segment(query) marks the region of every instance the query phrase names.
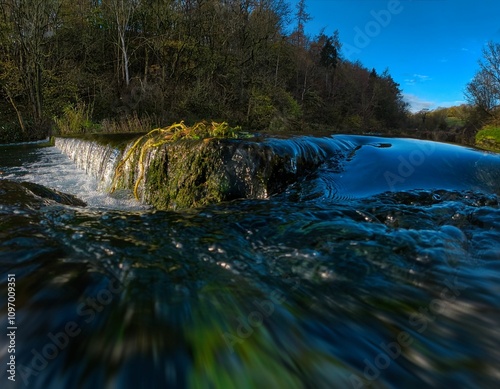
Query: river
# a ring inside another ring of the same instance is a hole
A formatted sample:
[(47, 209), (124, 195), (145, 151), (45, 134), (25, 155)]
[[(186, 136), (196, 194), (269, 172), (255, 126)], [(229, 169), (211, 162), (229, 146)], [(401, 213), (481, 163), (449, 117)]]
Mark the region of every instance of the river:
[[(343, 156), (335, 156), (272, 198), (237, 200), (199, 208), (162, 212), (140, 204), (125, 193), (109, 197), (94, 178), (88, 176), (56, 148), (34, 143), (0, 147), (0, 362), (0, 387), (5, 388), (56, 389), (65, 388), (301, 388), (496, 388), (500, 382), (500, 156), (454, 145), (413, 140), (339, 135), (321, 140), (339, 146)], [(21, 183), (26, 181), (78, 197), (88, 206), (64, 205), (54, 196), (39, 195)], [(13, 354), (15, 358), (15, 373), (5, 367)], [(14, 289), (14, 310), (7, 304)]]

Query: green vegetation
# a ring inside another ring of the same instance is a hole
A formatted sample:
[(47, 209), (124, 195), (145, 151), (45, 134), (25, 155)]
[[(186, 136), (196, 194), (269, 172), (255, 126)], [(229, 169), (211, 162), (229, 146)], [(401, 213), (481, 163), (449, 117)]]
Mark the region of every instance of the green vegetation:
[(244, 1), (236, 0), (171, 0), (159, 1), (137, 0), (104, 1), (76, 0), (28, 0), (22, 1), (6, 0), (0, 3), (0, 93), (0, 142), (45, 137), (48, 133), (77, 134), (93, 132), (143, 132), (175, 122), (195, 123), (201, 120), (236, 123), (246, 130), (286, 131), (311, 128), (333, 128), (343, 131), (366, 129), (381, 132), (403, 126), (407, 113), (400, 89), (387, 71), (372, 70), (342, 58), (340, 38), (337, 32), (330, 36), (321, 33), (314, 37), (305, 35), (304, 26), (309, 19), (304, 0), (293, 10), (285, 0)]
[(500, 127), (490, 126), (486, 126), (476, 134), (476, 144), (480, 147), (489, 150), (493, 151), (500, 152)]
[(64, 106), (62, 116), (54, 118), (55, 125), (60, 135), (75, 134), (92, 132), (96, 132), (98, 126), (91, 121), (93, 108), (91, 104), (87, 104), (83, 102), (78, 102), (75, 106), (71, 105)]
[(419, 137), (435, 140), (467, 144), (473, 144), (475, 131), (472, 128), (473, 107), (463, 104), (464, 105), (447, 108), (438, 108), (434, 110), (422, 110), (409, 116), (407, 124), (410, 133)]
[[(139, 171), (134, 186), (134, 196), (139, 199), (138, 189), (145, 175), (145, 159), (148, 152), (152, 149), (181, 140), (194, 140), (218, 138), (230, 138), (245, 137), (248, 135), (241, 132), (241, 127), (231, 127), (225, 122), (220, 123), (212, 122), (210, 124), (205, 122), (199, 122), (190, 127), (185, 125), (184, 122), (176, 123), (164, 128), (158, 128), (153, 130), (136, 140), (132, 146), (127, 150), (125, 156), (117, 167), (115, 173), (114, 182), (112, 186), (112, 192), (120, 185), (120, 179), (124, 176), (126, 164), (133, 160), (132, 166), (139, 166)], [(186, 166), (181, 169), (169, 169), (172, 171), (176, 171), (182, 174), (194, 168), (203, 169), (207, 161), (199, 160), (189, 160)], [(153, 165), (149, 166), (152, 175), (157, 176), (157, 181), (162, 179), (164, 175), (161, 162), (158, 166)], [(154, 185), (153, 191), (157, 191), (157, 189), (166, 185)], [(167, 200), (174, 196), (166, 195)], [(187, 161), (187, 156), (181, 160)], [(215, 189), (220, 190), (217, 184)], [(207, 200), (214, 200), (209, 197)], [(192, 194), (187, 193), (188, 197)], [(176, 194), (175, 198), (180, 197)], [(179, 180), (173, 180), (177, 183)]]
[(387, 70), (367, 69), (360, 63), (347, 60), (341, 56), (342, 43), (338, 31), (329, 36), (322, 31), (316, 36), (306, 36), (305, 26), (310, 19), (305, 0), (300, 0), (294, 9), (286, 0), (192, 0), (167, 0), (163, 1), (133, 0), (73, 0), (4, 0), (0, 7), (0, 143), (43, 138), (51, 133), (64, 134), (145, 132), (181, 120), (191, 125), (202, 120), (234, 123), (249, 131), (291, 132), (325, 130), (332, 132), (365, 132), (411, 136), (473, 144), (478, 130), (499, 120), (500, 90), (500, 45), (491, 42), (485, 47), (477, 74), (466, 87), (467, 105), (410, 114), (400, 89)]
[(467, 84), (466, 91), (466, 97), (473, 108), (471, 118), (475, 125), (478, 132), (476, 136), (476, 146), (494, 151), (500, 151), (500, 134), (499, 130), (500, 126), (500, 43), (489, 42), (483, 50), (483, 54), (482, 58), (479, 62), (479, 69), (472, 80)]

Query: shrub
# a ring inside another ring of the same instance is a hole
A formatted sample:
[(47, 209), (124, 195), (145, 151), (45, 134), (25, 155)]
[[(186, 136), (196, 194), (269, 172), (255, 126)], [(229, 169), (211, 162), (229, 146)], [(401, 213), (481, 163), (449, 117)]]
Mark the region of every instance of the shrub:
[(61, 117), (55, 117), (54, 121), (59, 134), (63, 135), (74, 134), (79, 134), (95, 132), (101, 128), (98, 125), (92, 122), (93, 105), (81, 101), (76, 103), (76, 105), (68, 105), (63, 109), (63, 113)]

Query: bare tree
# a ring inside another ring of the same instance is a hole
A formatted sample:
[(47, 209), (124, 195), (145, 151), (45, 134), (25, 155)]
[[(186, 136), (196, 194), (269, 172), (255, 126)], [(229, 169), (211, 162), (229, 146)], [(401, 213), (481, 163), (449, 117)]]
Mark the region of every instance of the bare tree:
[(111, 0), (109, 5), (115, 20), (117, 31), (117, 44), (120, 57), (121, 68), (124, 82), (127, 87), (130, 83), (129, 62), (130, 61), (126, 36), (127, 32), (130, 28), (129, 24), (139, 4), (140, 0)]
[(490, 41), (487, 45), (483, 50), (484, 61), (480, 62), (481, 70), (485, 71), (492, 78), (496, 84), (497, 89), (500, 84), (500, 44), (496, 43)]
[(483, 60), (479, 62), (480, 66), (480, 70), (475, 75), (473, 79), (466, 86), (465, 96), (469, 103), (477, 107), (489, 115), (493, 115), (496, 108), (500, 106), (500, 44), (490, 42), (483, 51)]

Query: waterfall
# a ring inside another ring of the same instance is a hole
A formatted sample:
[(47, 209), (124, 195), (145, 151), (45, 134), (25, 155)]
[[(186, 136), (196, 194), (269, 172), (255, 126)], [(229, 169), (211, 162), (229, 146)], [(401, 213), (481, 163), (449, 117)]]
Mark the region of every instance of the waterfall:
[(55, 147), (68, 156), (77, 166), (85, 171), (89, 175), (97, 179), (101, 190), (110, 191), (117, 163), (121, 160), (122, 152), (117, 148), (110, 145), (103, 144), (93, 141), (75, 138), (55, 138)]

